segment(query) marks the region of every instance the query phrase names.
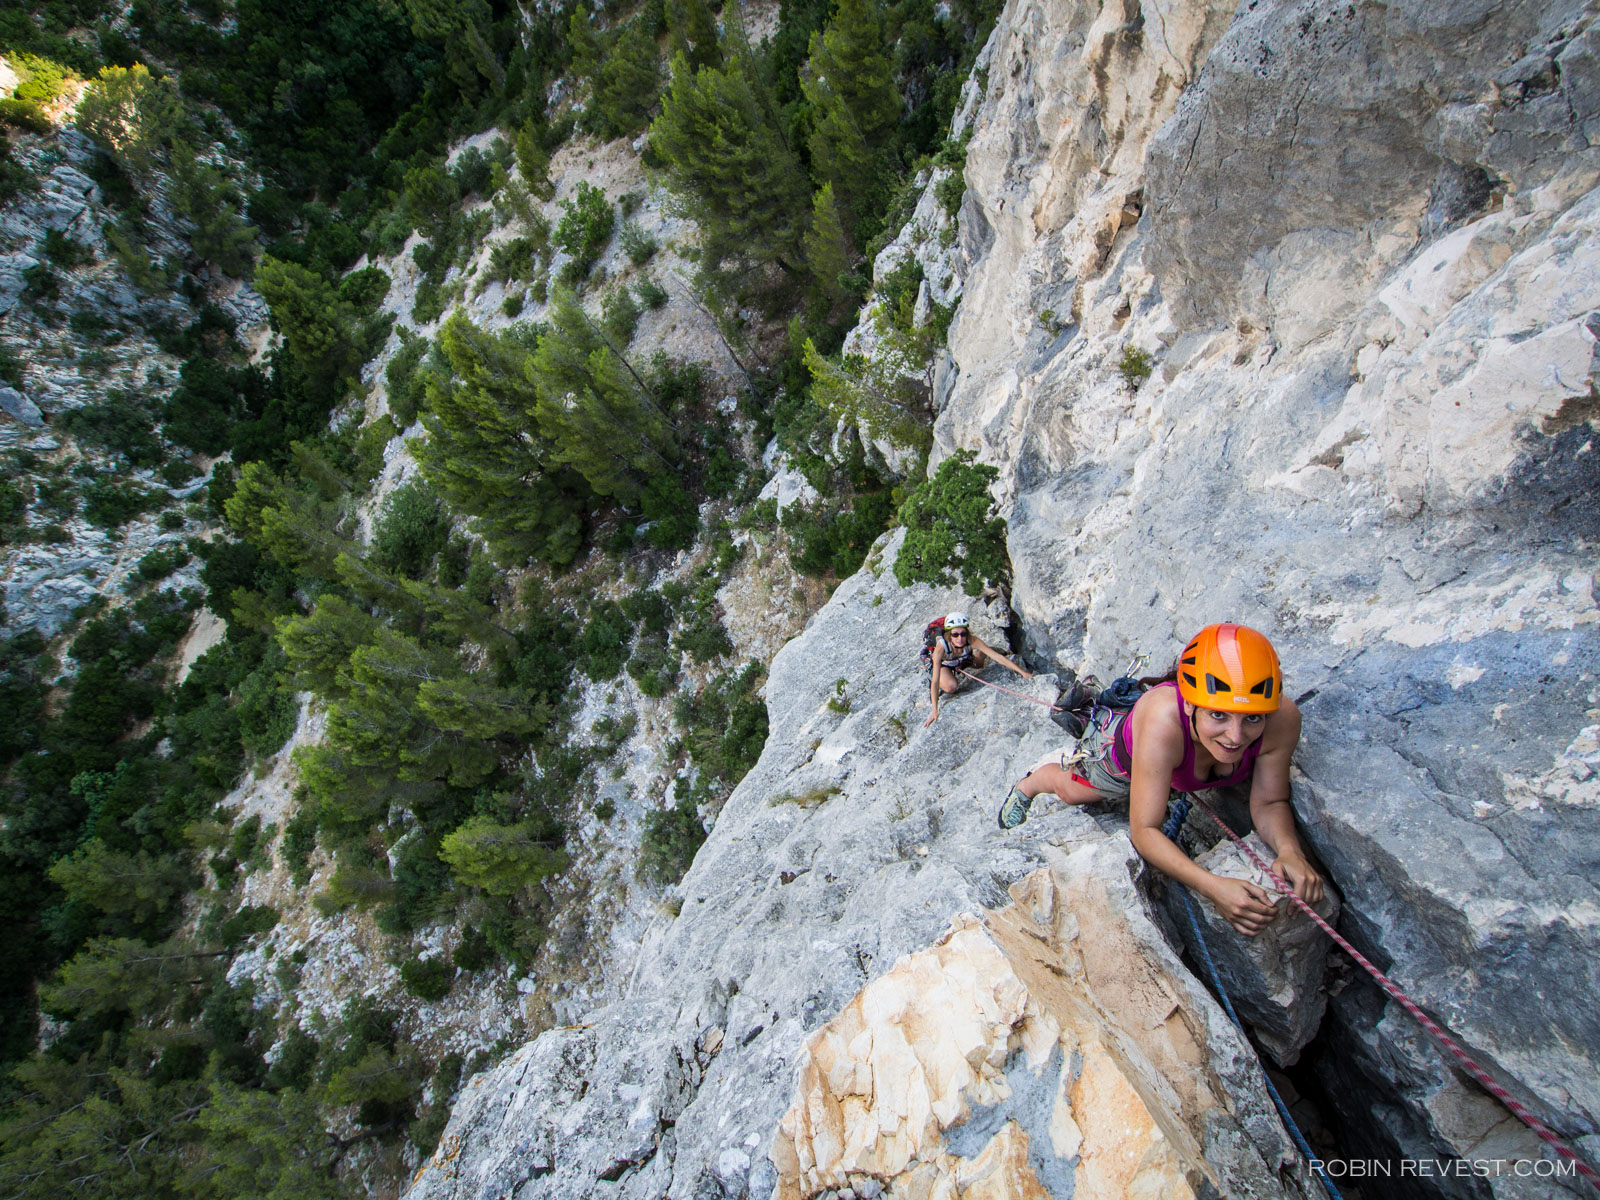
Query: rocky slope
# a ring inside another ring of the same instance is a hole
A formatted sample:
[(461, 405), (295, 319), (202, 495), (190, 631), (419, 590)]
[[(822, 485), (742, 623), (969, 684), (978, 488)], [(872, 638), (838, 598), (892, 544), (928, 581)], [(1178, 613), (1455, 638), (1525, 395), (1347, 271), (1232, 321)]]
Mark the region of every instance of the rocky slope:
[[(1034, 664), (1117, 670), (1137, 651), (1158, 659), (1205, 621), (1239, 619), (1270, 632), (1306, 717), (1295, 797), (1305, 831), (1343, 896), (1343, 928), (1514, 1091), (1592, 1157), (1600, 1153), (1597, 860), (1600, 762), (1593, 448), (1600, 204), (1600, 31), (1585, 4), (1146, 4), (1013, 0), (984, 55), (951, 293), (964, 295), (938, 382), (937, 455), (968, 447), (1001, 468), (1020, 623)], [(623, 1002), (536, 1042), (471, 1087), (414, 1195), (812, 1195), (824, 1190), (905, 1195), (1154, 1194), (1293, 1194), (1305, 1181), (1276, 1171), (1286, 1146), (1243, 1050), (1160, 937), (1113, 814), (1046, 810), (1013, 836), (993, 832), (991, 809), (1004, 787), (1055, 740), (1033, 705), (992, 692), (960, 701), (924, 733), (913, 658), (917, 624), (954, 597), (896, 589), (879, 565), (852, 580), (774, 664), (767, 692), (774, 735), (682, 885), (683, 912), (648, 943)], [(1444, 1067), (1410, 1022), (1359, 980), (1336, 995), (1306, 1063), (1325, 1085), (1343, 1154), (1536, 1160), (1541, 1149), (1499, 1106)], [(1094, 920), (1158, 975), (1198, 1057), (1163, 1058), (1138, 986), (1099, 989), (1067, 928)], [(1140, 1104), (1125, 1150), (1151, 1171), (1106, 1185), (1074, 1094), (1097, 1046), (1113, 1046), (1114, 1090)], [(1412, 1195), (1536, 1196), (1562, 1185), (1507, 1176), (1415, 1180)], [(880, 1019), (903, 1031), (902, 1094), (874, 1082)], [(918, 1007), (927, 988), (949, 1000), (936, 1019)]]
[[(767, 692), (774, 730), (759, 763), (739, 786), (681, 887), (682, 913), (647, 942), (624, 1001), (569, 1029), (549, 1033), (467, 1087), (441, 1148), (413, 1185), (412, 1196), (805, 1195), (875, 1181), (895, 1195), (1020, 1195), (1079, 1195), (1308, 1195), (1247, 1046), (1174, 955), (1134, 877), (1140, 864), (1112, 815), (1056, 810), (1002, 837), (991, 810), (1009, 781), (1060, 742), (1060, 731), (1026, 700), (988, 689), (955, 700), (930, 728), (915, 654), (924, 615), (965, 601), (958, 593), (896, 586), (885, 558), (844, 584), (802, 635), (775, 657)], [(1053, 676), (1024, 685), (1035, 698), (1054, 697)]]

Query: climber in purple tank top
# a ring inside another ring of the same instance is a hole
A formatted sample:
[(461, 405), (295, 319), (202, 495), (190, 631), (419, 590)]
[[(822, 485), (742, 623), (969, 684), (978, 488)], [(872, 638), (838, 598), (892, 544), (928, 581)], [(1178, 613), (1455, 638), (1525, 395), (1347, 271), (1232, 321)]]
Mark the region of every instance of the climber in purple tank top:
[(1146, 860), (1172, 878), (1208, 898), (1237, 931), (1252, 937), (1277, 914), (1269, 893), (1251, 882), (1214, 875), (1196, 864), (1161, 831), (1170, 794), (1249, 783), (1253, 826), (1277, 855), (1273, 867), (1308, 904), (1320, 901), (1324, 884), (1299, 843), (1290, 802), (1290, 763), (1300, 735), (1301, 719), (1295, 703), (1281, 695), (1282, 678), (1276, 654), (1266, 637), (1247, 627), (1227, 624), (1207, 626), (1187, 644), (1170, 678), (1147, 690), (1128, 713), (1099, 710), (1075, 748), (1040, 762), (1007, 795), (998, 819), (1006, 830), (1022, 823), (1035, 796), (1048, 792), (1069, 804), (1128, 799), (1131, 841)]

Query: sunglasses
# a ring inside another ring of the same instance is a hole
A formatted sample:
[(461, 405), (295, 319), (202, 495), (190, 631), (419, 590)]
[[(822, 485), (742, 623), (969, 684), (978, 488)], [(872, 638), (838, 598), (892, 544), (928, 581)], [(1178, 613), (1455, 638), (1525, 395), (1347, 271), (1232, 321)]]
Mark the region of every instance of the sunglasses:
[(950, 633), (950, 638), (967, 638), (970, 636), (967, 630), (955, 630)]

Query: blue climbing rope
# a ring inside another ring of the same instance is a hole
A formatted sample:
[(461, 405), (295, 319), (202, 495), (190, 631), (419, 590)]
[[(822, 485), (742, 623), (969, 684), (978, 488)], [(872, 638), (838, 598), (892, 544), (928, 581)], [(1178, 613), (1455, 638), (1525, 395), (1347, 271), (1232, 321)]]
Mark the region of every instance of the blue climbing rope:
[[(1175, 880), (1168, 880), (1181, 900), (1194, 940), (1194, 945), (1214, 989), (1227, 1014), (1242, 1034), (1246, 1027), (1236, 1012), (1222, 983), (1220, 975), (1207, 947), (1194, 904), (1186, 888)], [(1324, 1170), (1322, 1164), (1291, 1115), (1287, 1105), (1264, 1068), (1263, 1081), (1281, 1119), (1299, 1150), (1333, 1200), (1344, 1199)], [(1162, 829), (1163, 834), (1176, 845), (1178, 834), (1191, 808), (1190, 798), (1181, 792), (1172, 803)]]

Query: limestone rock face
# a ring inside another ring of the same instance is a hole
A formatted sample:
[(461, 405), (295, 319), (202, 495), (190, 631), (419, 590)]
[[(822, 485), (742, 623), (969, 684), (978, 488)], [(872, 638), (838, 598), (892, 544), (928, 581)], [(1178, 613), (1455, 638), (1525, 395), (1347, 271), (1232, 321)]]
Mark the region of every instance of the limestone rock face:
[[(986, 639), (1000, 642), (1005, 619), (960, 593), (894, 583), (890, 540), (772, 661), (766, 695), (773, 730), (760, 760), (733, 793), (678, 892), (682, 912), (647, 940), (623, 999), (541, 1039), (467, 1088), (436, 1155), (411, 1188), (415, 1200), (486, 1196), (770, 1197), (778, 1186), (810, 1196), (820, 1175), (847, 1177), (853, 1168), (819, 1156), (831, 1117), (787, 1125), (812, 1035), (903, 1006), (900, 1044), (871, 1038), (884, 1061), (877, 1150), (904, 1168), (889, 1194), (1030, 1195), (1028, 1179), (1059, 1195), (1066, 1179), (1113, 1196), (1122, 1179), (1176, 1180), (1200, 1193), (1206, 1180), (1232, 1180), (1230, 1195), (1301, 1195), (1278, 1171), (1293, 1152), (1261, 1088), (1260, 1067), (1223, 1014), (1178, 963), (1133, 876), (1139, 868), (1119, 816), (1043, 803), (1025, 826), (1002, 835), (993, 814), (1007, 787), (1061, 738), (1041, 707), (1057, 694), (1053, 676), (1024, 682), (996, 667), (1020, 697), (978, 686), (944, 702), (933, 726), (917, 656), (927, 618), (964, 607)], [(1085, 1100), (1056, 1103), (1059, 1088), (1113, 1097), (1138, 1133), (1123, 1146)], [(1013, 883), (1052, 867), (1015, 895)], [(876, 993), (873, 982), (911, 964)], [(802, 1144), (814, 1177), (799, 1175)]]
[(782, 1120), (772, 1156), (780, 1172), (778, 1194), (787, 1200), (879, 1181), (892, 1197), (1171, 1197), (1283, 1194), (1274, 1177), (1282, 1143), (1253, 1144), (1253, 1133), (1274, 1128), (1264, 1096), (1251, 1089), (1235, 1098), (1229, 1083), (1248, 1079), (1251, 1051), (1176, 959), (1148, 918), (1130, 879), (1138, 860), (1124, 839), (1077, 848), (1013, 886), (1014, 903), (982, 920), (963, 915), (934, 947), (899, 960), (808, 1041), (793, 1105)]
[[(1279, 1066), (1294, 1065), (1303, 1047), (1318, 1033), (1325, 1008), (1324, 983), (1326, 957), (1335, 951), (1324, 933), (1281, 896), (1276, 902), (1281, 916), (1250, 941), (1240, 939), (1212, 906), (1192, 895), (1187, 907), (1175, 886), (1163, 887), (1165, 909), (1194, 962), (1209, 954), (1229, 999), (1258, 1042)], [(1277, 890), (1264, 872), (1228, 838), (1218, 836), (1214, 845), (1193, 856), (1197, 863), (1217, 875), (1246, 879), (1271, 892)], [(1336, 927), (1341, 906), (1331, 888), (1315, 910)], [(1270, 865), (1275, 855), (1253, 832), (1245, 839), (1261, 861)], [(1190, 919), (1190, 911), (1199, 927), (1198, 939)]]
[[(1600, 1154), (1600, 893), (1600, 672), (1595, 364), (1600, 317), (1600, 161), (1590, 145), (1600, 112), (1600, 26), (1581, 0), (1367, 4), (1011, 0), (985, 52), (957, 236), (941, 294), (963, 297), (936, 380), (935, 457), (968, 448), (1000, 469), (1018, 619), (1031, 665), (1115, 673), (1139, 653), (1157, 669), (1200, 625), (1227, 618), (1272, 636), (1305, 723), (1293, 780), (1299, 821), (1342, 901), (1341, 928), (1530, 1106), (1593, 1158)], [(1116, 850), (1117, 816), (1042, 804), (1022, 829), (998, 836), (992, 813), (1006, 787), (1054, 745), (1056, 730), (1026, 701), (983, 690), (955, 699), (930, 729), (913, 657), (922, 622), (966, 599), (925, 588), (898, 590), (875, 559), (772, 662), (767, 697), (774, 733), (678, 890), (683, 910), (646, 943), (624, 1001), (540, 1042), (475, 1087), (413, 1195), (803, 1196), (844, 1183), (909, 1195), (1138, 1194), (1143, 1170), (1168, 1194), (1279, 1195), (1279, 1130), (1219, 1015), (1153, 943), (1117, 962), (1156, 972), (1172, 1003), (1147, 1023), (1150, 990), (1122, 989), (1117, 1010), (1072, 965), (1109, 918), (1083, 894), (1059, 900), (1081, 931), (1004, 915), (1015, 882), (1075, 854)], [(1328, 1006), (1320, 1047), (1284, 992), (1316, 1002), (1316, 974), (1236, 969), (1243, 991), (1257, 975), (1261, 1037), (1286, 1059), (1299, 1049), (1341, 1111), (1344, 1155), (1538, 1157), (1504, 1112), (1445, 1068), (1413, 1023), (1357, 976)], [(1071, 1072), (1124, 1099), (1136, 1167), (1100, 1154), (1087, 1103), (1063, 1102), (1080, 1139), (1054, 1117)], [(1428, 1182), (1429, 1195), (1518, 1197), (1532, 1185), (1511, 1177)], [(921, 988), (946, 998), (950, 1041), (910, 1036), (934, 1022)], [(1132, 931), (1143, 900), (1099, 877)], [(587, 1091), (561, 1048), (594, 1055)]]
[[(1594, 846), (1600, 843), (1600, 782), (1592, 765), (1599, 673), (1594, 383), (1600, 164), (1590, 144), (1600, 106), (1594, 14), (1582, 4), (1402, 4), (1121, 7), (1142, 21), (1131, 68), (1109, 74), (1072, 55), (1078, 31), (1116, 6), (1012, 6), (996, 32), (988, 96), (978, 112), (960, 237), (970, 254), (935, 455), (967, 447), (1001, 468), (1015, 578), (1013, 603), (1041, 660), (1107, 672), (1146, 652), (1156, 668), (1200, 625), (1228, 618), (1272, 636), (1305, 721), (1295, 780), (1299, 817), (1344, 901), (1343, 927), (1537, 1112), (1578, 1143), (1600, 1146), (1600, 1029), (1592, 1019), (1600, 949)], [(1467, 1153), (1478, 1139), (1425, 1103), (1439, 1060), (1353, 999), (1335, 1056), (1407, 1120), (1352, 1116), (1388, 1154)], [(1070, 219), (1034, 222), (1022, 182), (1042, 187), (1080, 145), (1088, 112), (1045, 126), (1016, 119), (1079, 87), (1119, 97), (1101, 110), (1152, 103), (1156, 57), (1171, 76), (1153, 124), (1104, 125)], [(1094, 219), (1117, 194), (1138, 198), (1140, 214), (1087, 255)], [(1156, 54), (1161, 24), (1200, 32), (1170, 59)], [(1130, 348), (1151, 355), (1149, 379), (1119, 369)], [(1071, 323), (1052, 328), (1038, 318), (1070, 297)]]

